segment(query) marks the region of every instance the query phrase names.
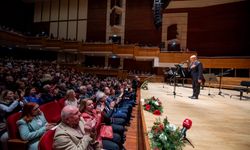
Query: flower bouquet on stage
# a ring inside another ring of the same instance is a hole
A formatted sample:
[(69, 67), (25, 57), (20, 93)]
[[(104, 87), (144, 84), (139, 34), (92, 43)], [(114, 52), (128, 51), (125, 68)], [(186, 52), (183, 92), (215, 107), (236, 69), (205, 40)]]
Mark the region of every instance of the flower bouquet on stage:
[(143, 107), (144, 107), (144, 110), (151, 112), (155, 115), (161, 115), (161, 114), (163, 111), (162, 104), (161, 102), (158, 98), (152, 97), (148, 99), (145, 99)]
[(189, 119), (185, 119), (183, 123), (183, 128), (181, 129), (172, 124), (169, 123), (167, 118), (166, 117), (162, 123), (160, 120), (161, 119), (157, 119), (148, 134), (151, 144), (151, 148), (154, 150), (181, 150), (184, 145), (185, 145), (185, 141), (189, 142), (191, 145), (192, 146), (194, 147), (190, 141), (186, 138), (186, 131), (191, 128), (192, 124), (192, 121)]

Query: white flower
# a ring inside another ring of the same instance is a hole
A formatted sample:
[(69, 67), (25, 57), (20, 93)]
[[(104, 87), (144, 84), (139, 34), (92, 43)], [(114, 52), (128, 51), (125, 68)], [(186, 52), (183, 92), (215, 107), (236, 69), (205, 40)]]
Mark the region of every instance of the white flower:
[(178, 128), (173, 124), (170, 124), (166, 125), (166, 127), (167, 128), (171, 131), (174, 131)]
[(153, 138), (153, 134), (152, 133), (148, 133), (148, 136), (150, 139)]
[(156, 101), (154, 101), (154, 104), (157, 106), (159, 106), (159, 103)]
[(163, 133), (165, 132), (161, 133), (159, 137), (162, 142), (166, 142), (167, 140), (167, 136)]

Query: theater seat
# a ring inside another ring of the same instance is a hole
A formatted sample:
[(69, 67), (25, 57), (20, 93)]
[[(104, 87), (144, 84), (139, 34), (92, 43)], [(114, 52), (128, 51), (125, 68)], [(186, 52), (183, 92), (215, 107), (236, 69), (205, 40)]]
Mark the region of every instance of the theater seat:
[(62, 98), (56, 101), (59, 102), (59, 103), (62, 108), (65, 106), (65, 98)]
[(7, 118), (7, 124), (9, 137), (8, 144), (8, 149), (11, 150), (17, 149), (22, 150), (26, 150), (28, 147), (28, 141), (25, 141), (21, 140), (19, 133), (19, 130), (17, 125), (16, 124), (17, 120), (19, 120), (21, 116), (21, 114), (22, 113), (18, 112), (16, 113), (15, 113), (11, 115)]
[(40, 106), (40, 110), (44, 113), (45, 119), (46, 117), (47, 122), (52, 123), (59, 123), (61, 119), (61, 113), (62, 107), (60, 102), (58, 101), (53, 101), (48, 103), (47, 103)]
[(55, 128), (54, 130), (49, 130), (41, 137), (38, 147), (39, 150), (53, 150), (53, 141), (55, 132)]

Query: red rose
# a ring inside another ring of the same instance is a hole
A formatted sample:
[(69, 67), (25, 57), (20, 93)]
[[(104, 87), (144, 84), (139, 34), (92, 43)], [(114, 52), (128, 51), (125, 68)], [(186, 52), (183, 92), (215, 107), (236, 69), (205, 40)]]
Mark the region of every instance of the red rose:
[(159, 126), (162, 131), (164, 128), (163, 124), (160, 124)]
[(158, 110), (156, 110), (152, 113), (155, 115), (161, 115), (161, 112)]
[(157, 134), (159, 131), (159, 129), (157, 128), (154, 129), (155, 134)]
[(191, 120), (187, 118), (187, 120), (186, 118), (183, 122), (183, 127), (186, 127), (184, 128), (190, 129), (192, 125), (192, 120)]
[(151, 108), (151, 107), (148, 103), (145, 108), (148, 112)]

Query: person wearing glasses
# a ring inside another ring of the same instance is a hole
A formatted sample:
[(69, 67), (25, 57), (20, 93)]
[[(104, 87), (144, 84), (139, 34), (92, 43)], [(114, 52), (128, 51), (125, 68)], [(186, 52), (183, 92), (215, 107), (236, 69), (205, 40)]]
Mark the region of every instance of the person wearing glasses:
[(55, 126), (52, 124), (47, 123), (47, 122), (43, 113), (40, 111), (39, 106), (38, 104), (31, 102), (24, 105), (21, 117), (21, 119), (17, 121), (17, 126), (18, 126), (21, 139), (24, 140), (29, 141), (29, 143), (28, 150), (38, 150), (38, 145), (40, 138), (45, 132), (45, 131), (50, 129)]

